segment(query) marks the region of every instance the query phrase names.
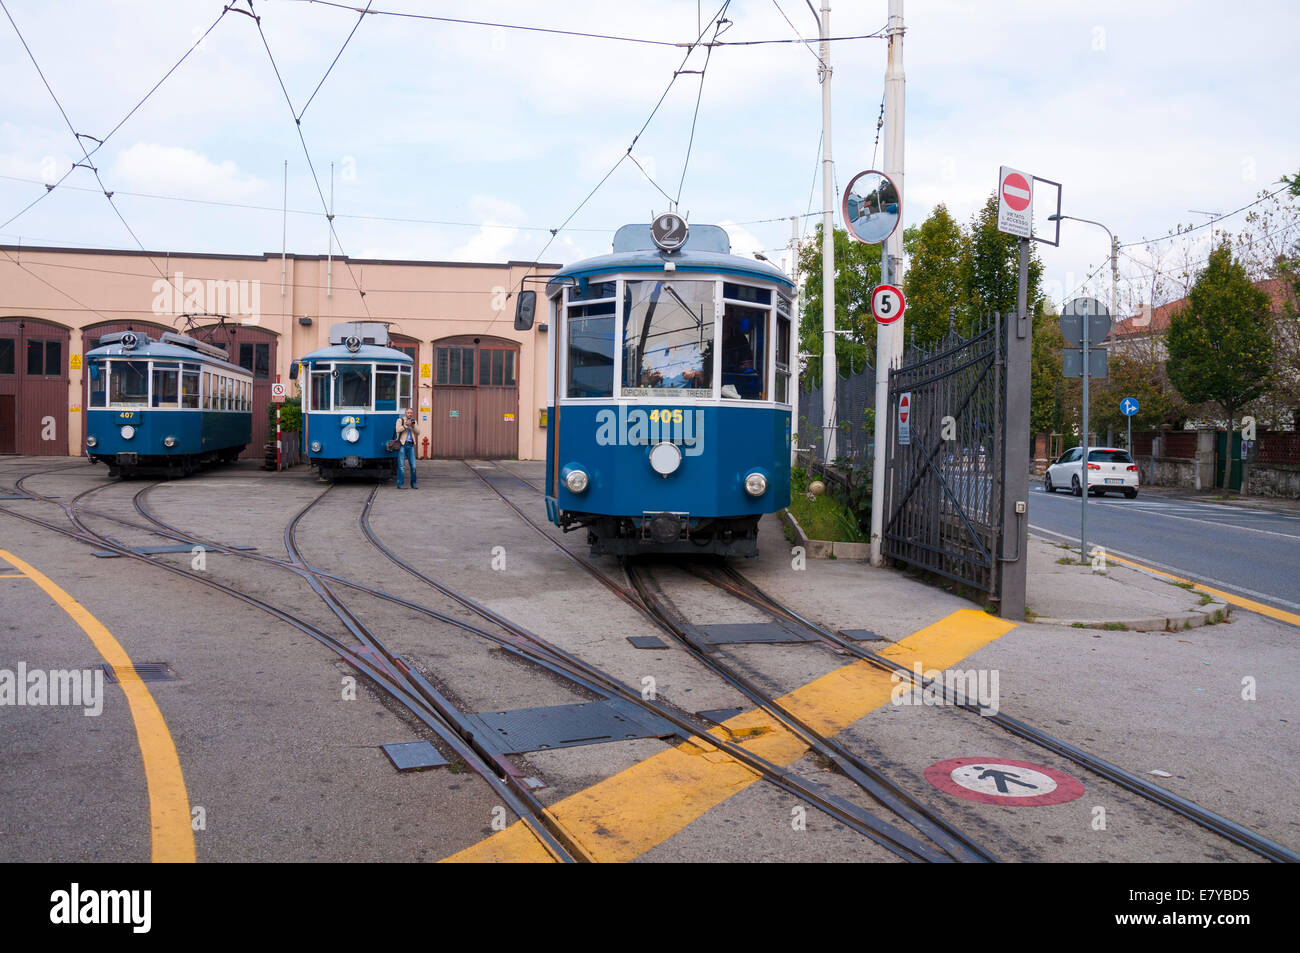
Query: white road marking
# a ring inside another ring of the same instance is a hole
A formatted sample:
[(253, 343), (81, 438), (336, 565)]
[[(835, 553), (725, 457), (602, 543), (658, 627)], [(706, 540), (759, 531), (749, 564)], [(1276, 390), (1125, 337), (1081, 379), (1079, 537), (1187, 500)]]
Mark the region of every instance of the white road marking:
[[(1300, 610), (1300, 603), (1296, 603), (1271, 594), (1264, 593), (1198, 573), (1185, 568), (1168, 565), (1147, 557), (1123, 551), (1106, 546), (1108, 551), (1122, 557), (1196, 581), (1200, 581), (1212, 586), (1253, 598), (1265, 603), (1275, 605), (1280, 604), (1295, 610)], [(1077, 546), (1080, 542), (1078, 538), (1052, 530), (1030, 524), (1029, 529), (1042, 535), (1054, 537)]]

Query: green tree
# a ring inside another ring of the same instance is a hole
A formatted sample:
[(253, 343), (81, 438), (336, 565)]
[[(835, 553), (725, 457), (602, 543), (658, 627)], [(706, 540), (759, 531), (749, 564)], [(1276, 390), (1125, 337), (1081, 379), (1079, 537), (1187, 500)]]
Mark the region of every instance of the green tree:
[(1044, 433), (1061, 433), (1065, 430), (1067, 389), (1063, 373), (1063, 361), (1062, 350), (1065, 344), (1057, 316), (1045, 310), (1034, 318), (1031, 357), (1031, 387), (1030, 426), (1031, 434)]
[(1185, 400), (1170, 384), (1161, 363), (1141, 351), (1120, 351), (1112, 348), (1108, 362), (1108, 378), (1092, 381), (1090, 428), (1103, 435), (1109, 428), (1121, 433), (1126, 431), (1128, 420), (1120, 411), (1120, 403), (1127, 397), (1135, 398), (1139, 404), (1139, 412), (1131, 419), (1134, 431), (1151, 430), (1165, 423), (1175, 427), (1187, 417), (1188, 409)]
[[(851, 330), (853, 335), (837, 335), (836, 357), (839, 373), (844, 376), (850, 367), (858, 371), (874, 361), (876, 341), (875, 325), (870, 308), (870, 295), (881, 279), (881, 246), (864, 244), (850, 239), (847, 230), (836, 228), (834, 232), (835, 275), (835, 328)], [(808, 377), (820, 382), (823, 339), (822, 227), (819, 223), (813, 236), (801, 244), (799, 255), (799, 269), (804, 278), (802, 313), (800, 319), (800, 351), (810, 354)]]
[(1168, 352), (1167, 368), (1170, 381), (1190, 403), (1213, 402), (1223, 409), (1231, 429), (1237, 411), (1266, 392), (1269, 387), (1273, 354), (1273, 325), (1268, 294), (1253, 285), (1243, 265), (1235, 259), (1226, 239), (1212, 252), (1205, 268), (1192, 287), (1183, 306), (1172, 315), (1166, 341)]
[[(965, 313), (967, 325), (982, 321), (991, 313), (1013, 314), (1016, 310), (1019, 278), (1019, 238), (997, 230), (997, 196), (992, 194), (986, 203), (974, 217), (969, 230), (966, 253), (962, 265), (962, 285), (965, 295)], [(1035, 249), (1031, 244), (1029, 261), (1027, 306), (1030, 312), (1036, 314), (1041, 306), (1040, 282), (1043, 268)]]
[(904, 245), (908, 260), (904, 291), (907, 300), (906, 321), (910, 339), (923, 347), (929, 347), (936, 343), (947, 333), (951, 314), (957, 312), (960, 327), (968, 326), (964, 310), (967, 299), (963, 284), (963, 266), (968, 240), (960, 226), (949, 214), (944, 204), (939, 204), (919, 228), (908, 229), (904, 236)]

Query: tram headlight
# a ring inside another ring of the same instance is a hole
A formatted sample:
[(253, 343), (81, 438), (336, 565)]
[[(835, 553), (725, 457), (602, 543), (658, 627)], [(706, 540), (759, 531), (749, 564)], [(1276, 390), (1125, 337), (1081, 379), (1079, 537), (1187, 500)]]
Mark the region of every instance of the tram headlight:
[(173, 448), (176, 444), (176, 438), (172, 436), (168, 436), (163, 439), (163, 443), (165, 447), (169, 448)]
[(313, 441), (310, 446), (312, 452), (317, 453), (321, 452), (322, 448), (322, 444), (318, 441)]
[(92, 448), (96, 446), (98, 442), (97, 437), (93, 435), (89, 435), (86, 439), (87, 446)]
[(674, 472), (679, 468), (682, 458), (682, 452), (675, 443), (664, 441), (653, 446), (649, 452), (649, 461), (652, 468), (656, 473), (666, 477)]
[(584, 493), (589, 484), (589, 478), (586, 472), (577, 468), (567, 468), (562, 475), (564, 484), (571, 493), (578, 494)]
[(120, 429), (120, 434), (123, 439), (128, 440), (132, 439), (136, 432), (134, 426), (127, 424), (129, 425), (123, 425)]
[(766, 492), (767, 486), (767, 479), (761, 472), (752, 472), (745, 477), (745, 489), (748, 494), (753, 497), (760, 497)]
[(355, 443), (359, 441), (360, 434), (357, 428), (353, 427), (348, 427), (343, 431), (342, 436), (345, 441), (351, 443)]

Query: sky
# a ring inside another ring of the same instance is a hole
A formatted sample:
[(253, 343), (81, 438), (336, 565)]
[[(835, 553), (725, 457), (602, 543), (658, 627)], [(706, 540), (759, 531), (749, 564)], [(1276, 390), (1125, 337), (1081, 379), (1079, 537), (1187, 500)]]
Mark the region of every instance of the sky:
[[(474, 0), (371, 0), (372, 15), (307, 0), (252, 0), (259, 21), (212, 0), (2, 0), (0, 40), (0, 243), (244, 254), (326, 253), (331, 190), (338, 252), (371, 259), (568, 262), (608, 252), (614, 229), (668, 209), (670, 196), (691, 222), (727, 226), (736, 253), (782, 255), (796, 215), (805, 235), (820, 218), (821, 89), (817, 53), (797, 41), (815, 39), (819, 26), (806, 0), (732, 0), (715, 49), (657, 45), (386, 15), (409, 13), (685, 44), (713, 33), (722, 0)], [(910, 0), (904, 4), (906, 93), (902, 223), (919, 224), (941, 202), (963, 223), (993, 194), (1003, 164), (1061, 184), (1062, 213), (1101, 222), (1127, 244), (1241, 208), (1300, 168), (1298, 136), (1300, 3), (1249, 0), (1234, 6), (1179, 0), (1057, 2)], [(837, 199), (855, 173), (885, 164), (876, 126), (883, 96), (886, 42), (873, 37), (832, 42), (832, 153)], [(1045, 292), (1055, 301), (1071, 296), (1107, 259), (1109, 240), (1096, 226), (1066, 221), (1059, 249), (1040, 244)], [(888, 0), (834, 0), (829, 23), (836, 38), (876, 34), (886, 25)], [(202, 43), (146, 99), (146, 95), (202, 36)], [(1135, 269), (1144, 249), (1135, 245), (1120, 271)], [(1106, 268), (1087, 290), (1107, 291)], [(1238, 228), (1241, 213), (1216, 227)]]

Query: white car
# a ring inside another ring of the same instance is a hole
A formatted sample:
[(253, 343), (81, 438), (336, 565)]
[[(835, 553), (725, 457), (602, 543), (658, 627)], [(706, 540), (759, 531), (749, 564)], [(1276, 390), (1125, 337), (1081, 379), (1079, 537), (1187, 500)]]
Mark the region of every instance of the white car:
[[(1129, 499), (1137, 497), (1139, 482), (1139, 469), (1126, 449), (1100, 447), (1089, 449), (1087, 467), (1087, 485), (1090, 493), (1100, 495), (1110, 492), (1121, 492)], [(1082, 482), (1080, 478), (1082, 448), (1077, 447), (1067, 451), (1049, 466), (1044, 477), (1044, 488), (1046, 492), (1069, 488), (1074, 495), (1082, 496)]]

